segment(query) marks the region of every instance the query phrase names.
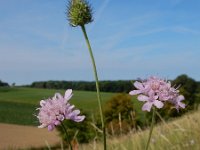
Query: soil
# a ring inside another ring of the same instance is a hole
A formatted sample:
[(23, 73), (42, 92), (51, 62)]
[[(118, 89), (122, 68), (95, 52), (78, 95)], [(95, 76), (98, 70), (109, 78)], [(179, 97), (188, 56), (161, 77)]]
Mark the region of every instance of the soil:
[(59, 136), (58, 137), (58, 133), (56, 130), (52, 131), (48, 131), (47, 128), (42, 129), (36, 128), (38, 127), (25, 126), (8, 124), (4, 124), (0, 123), (0, 148), (1, 150), (14, 149), (25, 149), (32, 148), (47, 147), (48, 145), (51, 147), (57, 144), (61, 144), (61, 140)]

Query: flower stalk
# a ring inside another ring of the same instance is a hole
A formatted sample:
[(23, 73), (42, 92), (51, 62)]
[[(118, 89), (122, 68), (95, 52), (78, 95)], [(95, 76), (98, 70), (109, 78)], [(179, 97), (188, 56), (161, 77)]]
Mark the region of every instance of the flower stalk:
[(145, 150), (148, 150), (149, 144), (150, 144), (150, 140), (152, 135), (153, 129), (155, 122), (155, 115), (156, 109), (157, 108), (153, 107), (153, 111), (151, 123), (149, 134), (148, 140), (146, 145)]
[(67, 131), (67, 130), (62, 122), (61, 121), (61, 125), (66, 135), (67, 141), (68, 145), (69, 143), (70, 150), (73, 150), (71, 143), (69, 139), (69, 135)]
[(99, 84), (97, 71), (95, 61), (92, 50), (87, 34), (85, 27), (85, 25), (92, 22), (93, 21), (92, 14), (92, 9), (88, 2), (85, 0), (71, 0), (69, 3), (68, 8), (67, 15), (69, 22), (69, 24), (73, 27), (75, 27), (80, 26), (84, 35), (85, 40), (88, 48), (92, 63), (94, 74), (95, 79), (96, 83), (96, 87), (98, 103), (100, 114), (101, 121), (103, 133), (104, 149), (105, 150), (106, 150), (106, 132), (104, 119), (103, 114), (101, 98), (99, 87)]
[(101, 97), (99, 87), (99, 83), (97, 71), (95, 61), (92, 50), (87, 34), (84, 24), (83, 26), (82, 24), (81, 28), (84, 35), (84, 37), (86, 41), (87, 46), (89, 51), (92, 63), (94, 74), (95, 79), (96, 83), (97, 96), (99, 108), (101, 121), (102, 125), (103, 135), (104, 146), (104, 150), (106, 150), (106, 133), (104, 119), (102, 107)]

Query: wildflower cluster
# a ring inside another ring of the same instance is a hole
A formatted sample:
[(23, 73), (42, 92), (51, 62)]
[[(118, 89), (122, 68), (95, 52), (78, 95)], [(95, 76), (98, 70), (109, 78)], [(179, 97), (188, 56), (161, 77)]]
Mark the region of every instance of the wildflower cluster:
[(64, 119), (68, 119), (72, 120), (76, 122), (80, 122), (84, 120), (85, 116), (79, 116), (80, 112), (80, 110), (76, 109), (74, 110), (75, 105), (70, 105), (68, 101), (72, 96), (72, 91), (73, 90), (69, 89), (67, 90), (66, 91), (64, 97), (59, 93), (56, 93), (53, 98), (50, 98), (46, 100), (41, 100), (40, 103), (41, 108), (38, 108), (39, 112), (37, 118), (40, 120), (38, 121), (42, 124), (41, 125), (37, 127), (41, 128), (48, 127), (48, 130), (51, 131), (56, 127), (54, 126), (60, 125), (61, 123)]
[(176, 88), (171, 86), (171, 82), (169, 81), (165, 81), (165, 80), (152, 76), (154, 77), (150, 77), (146, 80), (139, 82), (138, 81), (134, 82), (134, 87), (135, 85), (136, 90), (130, 91), (129, 94), (132, 95), (139, 95), (138, 98), (139, 101), (147, 102), (143, 105), (142, 110), (145, 111), (150, 111), (152, 106), (154, 106), (158, 108), (162, 108), (163, 107), (165, 102), (169, 102), (173, 104), (178, 111), (180, 107), (181, 108), (185, 108), (185, 104), (181, 102), (184, 100), (184, 96), (179, 94), (179, 90)]

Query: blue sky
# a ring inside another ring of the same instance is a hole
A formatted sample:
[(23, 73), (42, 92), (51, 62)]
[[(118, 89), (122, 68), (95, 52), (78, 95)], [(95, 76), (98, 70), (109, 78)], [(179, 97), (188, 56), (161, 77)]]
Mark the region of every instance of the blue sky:
[[(196, 80), (200, 81), (200, 1), (196, 0), (155, 0), (153, 1), (147, 0), (89, 0), (94, 10), (94, 22), (86, 26), (95, 57), (100, 80), (135, 79), (139, 77), (144, 78), (151, 75), (157, 75), (164, 78), (173, 79), (181, 74), (186, 74)], [(87, 48), (80, 27), (74, 28), (69, 26), (65, 16), (67, 0), (0, 0), (0, 79), (6, 82), (19, 84), (29, 84), (34, 81), (53, 80), (94, 80), (91, 63)]]

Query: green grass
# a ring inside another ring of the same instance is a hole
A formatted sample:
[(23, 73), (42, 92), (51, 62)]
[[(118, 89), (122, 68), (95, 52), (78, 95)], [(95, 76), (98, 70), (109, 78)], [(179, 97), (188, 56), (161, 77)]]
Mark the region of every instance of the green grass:
[[(53, 96), (57, 92), (61, 92), (59, 93), (64, 94), (64, 90), (45, 89), (25, 88), (7, 88), (3, 87), (5, 88), (0, 88), (0, 122), (27, 125), (34, 125), (38, 124), (37, 121), (36, 117), (33, 115), (37, 114), (36, 108), (39, 107), (39, 102), (41, 99), (45, 99)], [(97, 109), (98, 105), (97, 104), (96, 92), (80, 91), (73, 91), (73, 96), (70, 101), (70, 103), (75, 105), (77, 107), (85, 112), (94, 113), (94, 112), (98, 112)], [(103, 104), (110, 98), (115, 94), (113, 93), (108, 93), (102, 92), (101, 94), (102, 96)]]

